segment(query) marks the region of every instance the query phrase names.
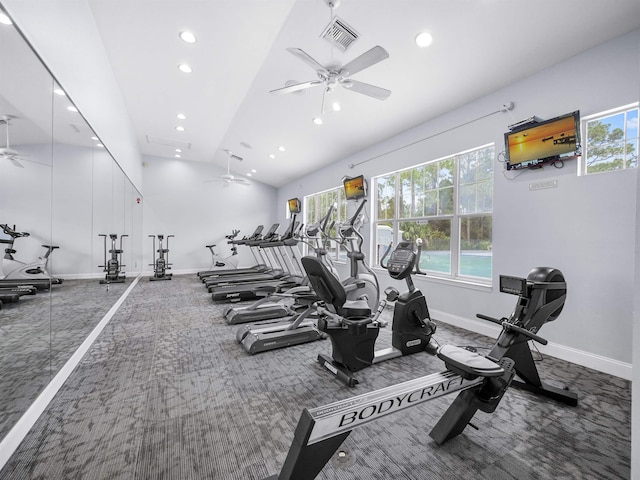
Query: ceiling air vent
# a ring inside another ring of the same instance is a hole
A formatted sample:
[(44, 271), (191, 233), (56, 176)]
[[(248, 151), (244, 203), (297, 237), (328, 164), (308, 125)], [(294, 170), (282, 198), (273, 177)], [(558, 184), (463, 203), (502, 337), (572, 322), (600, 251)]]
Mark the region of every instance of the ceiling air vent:
[(191, 143), (178, 140), (159, 137), (154, 136), (147, 134), (145, 136), (148, 144), (153, 145), (158, 145), (167, 147), (178, 148), (182, 149), (184, 151), (191, 149)]
[(355, 40), (359, 37), (356, 31), (342, 20), (336, 16), (326, 28), (321, 35), (321, 38), (323, 38), (343, 51), (346, 51)]
[(234, 160), (241, 161), (243, 161), (243, 158), (239, 156), (232, 153), (231, 152), (230, 158)]

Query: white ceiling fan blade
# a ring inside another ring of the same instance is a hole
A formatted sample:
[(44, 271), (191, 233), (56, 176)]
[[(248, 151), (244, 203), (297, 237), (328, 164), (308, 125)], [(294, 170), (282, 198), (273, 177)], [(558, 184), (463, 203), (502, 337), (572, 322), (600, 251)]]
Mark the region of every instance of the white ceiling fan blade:
[(382, 46), (376, 46), (369, 50), (345, 65), (340, 70), (340, 74), (344, 77), (348, 77), (377, 63), (389, 57), (388, 53)]
[(388, 98), (392, 92), (389, 90), (366, 83), (353, 80), (347, 80), (341, 83), (343, 87), (358, 93), (366, 95), (375, 98), (379, 100), (384, 100)]
[(322, 74), (326, 76), (328, 74), (328, 70), (322, 65), (302, 50), (298, 48), (286, 48), (289, 52), (300, 59), (314, 69), (317, 73)]
[(14, 157), (8, 157), (11, 162), (17, 167), (22, 168), (24, 168), (24, 166)]
[(303, 90), (312, 87), (325, 83), (319, 80), (317, 81), (310, 81), (297, 84), (291, 85), (273, 90), (270, 91), (270, 93), (277, 94), (281, 94), (290, 93)]

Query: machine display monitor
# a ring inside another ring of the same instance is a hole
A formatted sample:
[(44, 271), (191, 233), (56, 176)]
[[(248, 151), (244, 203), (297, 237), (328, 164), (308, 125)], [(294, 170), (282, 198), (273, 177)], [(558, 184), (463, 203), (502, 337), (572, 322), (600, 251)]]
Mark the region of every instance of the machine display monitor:
[(345, 178), (343, 181), (344, 188), (346, 200), (350, 200), (362, 198), (366, 197), (366, 183), (363, 175), (352, 178)]

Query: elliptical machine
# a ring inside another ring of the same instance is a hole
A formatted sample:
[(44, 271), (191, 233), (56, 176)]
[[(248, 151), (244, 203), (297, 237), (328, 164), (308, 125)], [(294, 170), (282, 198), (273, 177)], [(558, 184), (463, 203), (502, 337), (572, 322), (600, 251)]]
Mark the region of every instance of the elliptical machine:
[(54, 250), (59, 248), (59, 246), (49, 245), (42, 245), (46, 250), (43, 256), (39, 256), (37, 261), (31, 263), (27, 263), (17, 260), (12, 256), (17, 252), (13, 247), (16, 239), (30, 236), (29, 232), (19, 232), (15, 230), (15, 225), (12, 227), (6, 224), (0, 224), (2, 230), (6, 237), (0, 237), (0, 243), (6, 244), (5, 253), (2, 260), (1, 269), (4, 274), (4, 279), (15, 279), (20, 280), (24, 279), (37, 280), (50, 280), (57, 284), (62, 283), (62, 279), (55, 278), (47, 271), (49, 257)]
[[(165, 280), (171, 280), (173, 274), (166, 271), (170, 269), (172, 265), (169, 261), (169, 238), (174, 237), (174, 235), (170, 235), (166, 236), (166, 249), (163, 245), (164, 235), (158, 234), (157, 236), (159, 245), (156, 251), (155, 244), (156, 235), (149, 235), (149, 237), (153, 238), (153, 243), (154, 259), (153, 263), (149, 265), (154, 267), (154, 273), (153, 277), (150, 277), (150, 281)], [(155, 256), (156, 252), (159, 256)]]
[(392, 278), (406, 281), (408, 291), (402, 294), (393, 288), (386, 289), (387, 301), (395, 301), (392, 329), (392, 346), (375, 352), (375, 344), (380, 328), (385, 325), (378, 318), (384, 308), (379, 308), (373, 315), (370, 306), (362, 300), (348, 301), (344, 286), (331, 275), (324, 264), (314, 257), (303, 257), (302, 262), (314, 289), (320, 296), (333, 299), (323, 307), (319, 307), (320, 318), (317, 325), (320, 330), (328, 335), (332, 344), (332, 357), (322, 354), (318, 356), (318, 362), (339, 379), (351, 387), (359, 383), (352, 373), (377, 363), (426, 350), (433, 354), (438, 346), (430, 340), (436, 329), (436, 325), (430, 318), (426, 300), (422, 292), (415, 287), (411, 278), (419, 258), (419, 251), (412, 242), (401, 242), (392, 253), (387, 264), (387, 270)]
[[(100, 234), (98, 235), (104, 239), (104, 264), (99, 266), (105, 273), (105, 278), (99, 281), (101, 284), (120, 283), (124, 283), (126, 279), (126, 274), (120, 270), (127, 265), (122, 264), (122, 259), (123, 249), (122, 247), (123, 239), (129, 235), (121, 235), (118, 249), (116, 243), (118, 239), (118, 234)], [(109, 236), (111, 243), (111, 247), (108, 251), (111, 256), (107, 261), (107, 236)]]

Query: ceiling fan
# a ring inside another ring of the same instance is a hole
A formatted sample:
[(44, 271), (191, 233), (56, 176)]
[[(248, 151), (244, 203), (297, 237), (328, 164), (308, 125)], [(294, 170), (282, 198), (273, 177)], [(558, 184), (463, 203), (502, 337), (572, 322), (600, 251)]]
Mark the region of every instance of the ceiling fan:
[(8, 115), (3, 115), (0, 120), (0, 124), (4, 124), (6, 129), (6, 147), (0, 147), (0, 159), (5, 158), (11, 161), (16, 167), (24, 168), (24, 167), (19, 160), (23, 157), (19, 152), (15, 150), (10, 148), (9, 133), (9, 129), (10, 121), (16, 116)]
[(270, 93), (277, 94), (291, 93), (317, 86), (324, 85), (326, 94), (333, 91), (337, 85), (352, 91), (375, 98), (379, 100), (384, 100), (390, 96), (391, 91), (377, 86), (350, 79), (351, 76), (389, 57), (388, 53), (382, 46), (376, 46), (342, 66), (323, 66), (300, 48), (288, 48), (287, 50), (315, 70), (319, 79), (290, 85), (270, 91)]
[(230, 173), (230, 161), (232, 157), (237, 159), (241, 161), (242, 158), (232, 154), (230, 150), (224, 149), (227, 154), (227, 173), (213, 180), (205, 180), (205, 182), (222, 181), (224, 187), (227, 187), (228, 185), (233, 183), (248, 186), (250, 185), (250, 182), (246, 179), (242, 177), (236, 177)]

